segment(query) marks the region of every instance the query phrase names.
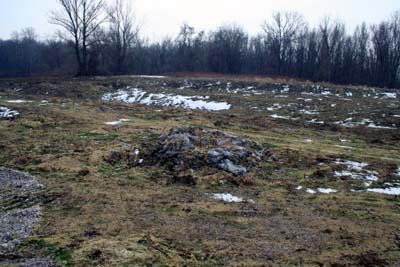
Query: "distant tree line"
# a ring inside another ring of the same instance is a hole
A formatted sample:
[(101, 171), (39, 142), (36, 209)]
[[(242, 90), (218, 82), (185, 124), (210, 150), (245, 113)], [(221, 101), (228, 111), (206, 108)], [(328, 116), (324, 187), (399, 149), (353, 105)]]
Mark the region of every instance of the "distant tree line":
[(251, 74), (280, 76), (345, 84), (362, 84), (386, 87), (400, 87), (400, 11), (396, 12), (386, 21), (374, 25), (360, 24), (352, 33), (346, 32), (345, 23), (326, 17), (315, 27), (310, 27), (298, 12), (278, 12), (263, 23), (257, 36), (251, 36), (241, 27), (234, 24), (224, 25), (211, 32), (199, 31), (187, 24), (182, 24), (179, 35), (175, 38), (168, 37), (159, 42), (150, 42), (143, 37), (131, 7), (122, 0), (115, 0), (112, 5), (105, 5), (102, 0), (56, 0), (60, 5), (60, 10), (52, 12), (50, 22), (60, 26), (61, 31), (54, 37), (45, 41), (38, 38), (33, 29), (27, 29), (14, 33), (9, 40), (0, 40), (0, 76), (63, 75), (83, 75), (160, 74), (182, 72), (208, 72), (230, 74)]

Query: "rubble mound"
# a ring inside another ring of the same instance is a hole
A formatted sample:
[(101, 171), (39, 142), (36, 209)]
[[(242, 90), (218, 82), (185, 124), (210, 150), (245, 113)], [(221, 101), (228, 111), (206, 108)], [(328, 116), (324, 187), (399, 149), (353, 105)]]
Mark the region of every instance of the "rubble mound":
[(265, 149), (255, 142), (217, 130), (207, 130), (192, 127), (190, 128), (180, 129), (174, 128), (167, 134), (160, 137), (152, 154), (153, 161), (161, 165), (165, 166), (172, 171), (179, 173), (188, 170), (197, 170), (203, 167), (209, 167), (224, 171), (235, 176), (242, 176), (246, 174), (262, 160), (266, 153)]

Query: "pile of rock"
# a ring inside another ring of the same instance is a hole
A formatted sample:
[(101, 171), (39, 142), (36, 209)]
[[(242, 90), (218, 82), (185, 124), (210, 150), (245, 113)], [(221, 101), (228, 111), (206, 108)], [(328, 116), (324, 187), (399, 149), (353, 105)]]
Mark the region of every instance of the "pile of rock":
[(185, 129), (173, 129), (166, 135), (161, 136), (152, 155), (156, 162), (176, 172), (188, 170), (196, 170), (206, 166), (218, 169), (227, 172), (236, 176), (244, 176), (253, 167), (257, 165), (264, 157), (266, 151), (257, 143), (240, 137), (216, 130), (206, 130), (199, 128), (187, 128)]

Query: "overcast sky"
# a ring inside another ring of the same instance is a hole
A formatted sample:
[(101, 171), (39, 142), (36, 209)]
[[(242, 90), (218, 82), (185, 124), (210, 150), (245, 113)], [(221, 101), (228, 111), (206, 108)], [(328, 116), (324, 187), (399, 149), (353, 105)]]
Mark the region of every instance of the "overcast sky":
[[(284, 10), (289, 10), (301, 12), (311, 25), (316, 25), (325, 14), (345, 21), (350, 31), (363, 21), (370, 23), (376, 23), (386, 19), (395, 11), (400, 9), (400, 0), (126, 0), (132, 2), (141, 23), (143, 34), (152, 40), (159, 40), (166, 35), (175, 36), (179, 31), (179, 26), (185, 21), (199, 30), (211, 30), (224, 23), (234, 22), (242, 26), (252, 34), (260, 33), (260, 24), (271, 15), (273, 11)], [(58, 5), (56, 0), (0, 0), (0, 38), (9, 38), (13, 31), (28, 27), (34, 27), (42, 39), (50, 35), (58, 28), (48, 23), (48, 15), (51, 10), (57, 9)]]

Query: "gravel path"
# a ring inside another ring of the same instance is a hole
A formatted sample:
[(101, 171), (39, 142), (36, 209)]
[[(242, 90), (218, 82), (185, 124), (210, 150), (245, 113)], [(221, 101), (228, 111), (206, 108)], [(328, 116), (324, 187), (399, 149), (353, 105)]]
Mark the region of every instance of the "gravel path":
[(46, 267), (55, 266), (46, 258), (25, 258), (19, 255), (15, 251), (17, 247), (21, 243), (32, 234), (35, 225), (40, 222), (41, 213), (40, 200), (39, 196), (44, 187), (32, 176), (26, 173), (8, 169), (0, 168), (0, 266), (42, 267)]

